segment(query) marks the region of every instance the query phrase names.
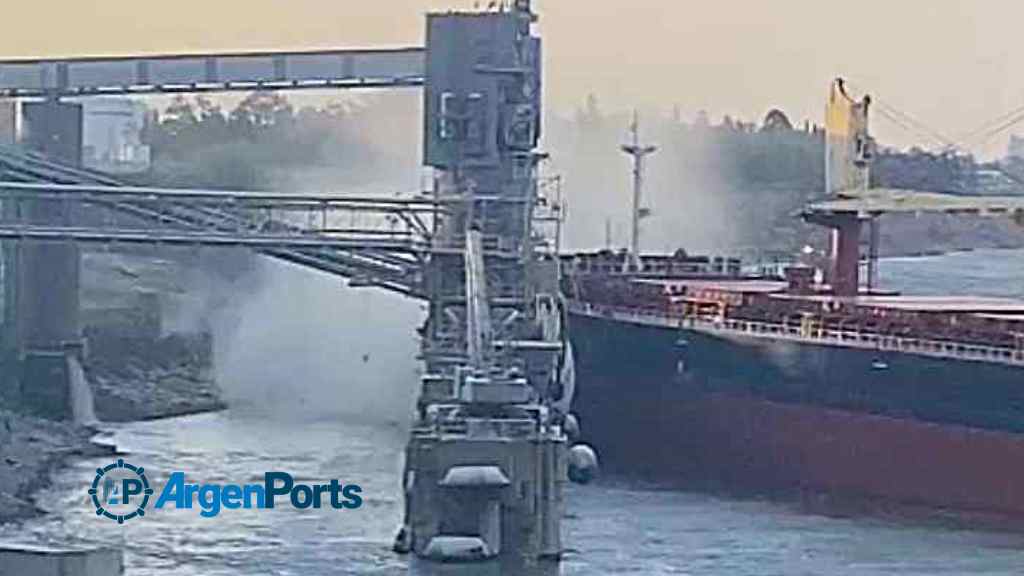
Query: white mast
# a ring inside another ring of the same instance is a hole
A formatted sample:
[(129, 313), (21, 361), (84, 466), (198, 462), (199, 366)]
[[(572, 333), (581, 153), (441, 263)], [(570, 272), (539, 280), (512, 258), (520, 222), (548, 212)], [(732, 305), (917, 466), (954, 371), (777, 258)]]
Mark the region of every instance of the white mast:
[(626, 265), (628, 267), (631, 262), (633, 270), (640, 271), (640, 221), (642, 217), (642, 210), (641, 205), (644, 174), (644, 163), (645, 157), (655, 152), (658, 147), (651, 145), (641, 145), (639, 133), (639, 114), (634, 110), (633, 118), (630, 129), (631, 135), (631, 143), (622, 146), (621, 150), (633, 158), (633, 188), (630, 257)]

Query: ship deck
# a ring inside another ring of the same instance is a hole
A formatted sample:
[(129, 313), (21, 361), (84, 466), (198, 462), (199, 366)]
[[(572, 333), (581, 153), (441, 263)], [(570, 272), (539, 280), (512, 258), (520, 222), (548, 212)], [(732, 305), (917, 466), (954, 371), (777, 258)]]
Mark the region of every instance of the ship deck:
[(676, 280), (636, 280), (643, 283), (657, 284), (670, 289), (686, 288), (695, 291), (709, 290), (730, 293), (766, 296), (786, 300), (797, 300), (824, 304), (833, 303), (870, 308), (895, 310), (905, 312), (947, 314), (975, 314), (1002, 320), (1024, 320), (1024, 299), (1000, 297), (960, 295), (927, 296), (886, 293), (882, 294), (864, 294), (848, 297), (840, 297), (828, 294), (801, 294), (787, 293), (788, 283), (784, 281), (760, 279), (692, 280), (680, 279)]
[(821, 302), (838, 302), (865, 307), (890, 309), (908, 312), (930, 312), (942, 314), (964, 313), (973, 314), (998, 315), (1004, 319), (1024, 318), (1024, 300), (996, 297), (960, 295), (944, 296), (896, 295), (865, 295), (843, 298), (827, 295), (811, 295), (771, 294), (773, 298), (792, 299)]

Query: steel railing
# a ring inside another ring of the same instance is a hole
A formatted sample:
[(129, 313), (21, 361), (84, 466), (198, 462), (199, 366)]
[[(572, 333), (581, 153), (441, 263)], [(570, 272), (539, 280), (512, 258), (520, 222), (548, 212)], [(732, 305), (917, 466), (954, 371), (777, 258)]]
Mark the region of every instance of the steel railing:
[(970, 343), (953, 340), (943, 340), (898, 336), (862, 331), (834, 329), (706, 316), (677, 316), (653, 310), (645, 310), (619, 306), (599, 305), (572, 300), (569, 305), (570, 311), (586, 315), (612, 318), (636, 323), (670, 328), (691, 329), (709, 333), (726, 332), (747, 335), (752, 337), (834, 345), (856, 348), (971, 360), (994, 362), (1016, 365), (1024, 365), (1024, 351), (1018, 348)]

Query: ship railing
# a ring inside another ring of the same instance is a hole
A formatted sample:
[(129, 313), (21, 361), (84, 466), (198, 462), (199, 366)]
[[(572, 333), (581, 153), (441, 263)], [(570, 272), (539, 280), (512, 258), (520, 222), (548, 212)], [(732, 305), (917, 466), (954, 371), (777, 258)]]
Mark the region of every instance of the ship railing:
[(748, 333), (791, 337), (795, 339), (838, 343), (880, 350), (905, 352), (1012, 363), (1024, 363), (1024, 352), (1011, 348), (960, 342), (888, 335), (868, 332), (819, 328), (808, 328), (803, 326), (734, 319), (708, 318), (689, 317), (683, 321), (695, 325), (701, 325)]
[(540, 423), (532, 419), (502, 419), (483, 418), (479, 419), (471, 419), (467, 421), (468, 426), (467, 435), (474, 438), (484, 439), (491, 438), (526, 438), (535, 436), (540, 430)]
[(756, 336), (773, 336), (802, 341), (829, 342), (855, 347), (976, 360), (990, 361), (1012, 364), (1024, 364), (1024, 351), (1016, 348), (953, 341), (890, 335), (852, 330), (831, 329), (818, 326), (809, 327), (798, 324), (787, 324), (724, 318), (720, 316), (676, 316), (654, 309), (648, 310), (610, 305), (598, 305), (578, 301), (570, 304), (570, 309), (589, 315), (611, 316), (620, 319), (668, 327), (716, 329), (744, 333)]
[(426, 429), (442, 435), (453, 436), (459, 436), (481, 440), (507, 438), (533, 438), (544, 432), (547, 427), (536, 420), (528, 418), (461, 418), (453, 420), (442, 420), (434, 422), (432, 426), (428, 425)]

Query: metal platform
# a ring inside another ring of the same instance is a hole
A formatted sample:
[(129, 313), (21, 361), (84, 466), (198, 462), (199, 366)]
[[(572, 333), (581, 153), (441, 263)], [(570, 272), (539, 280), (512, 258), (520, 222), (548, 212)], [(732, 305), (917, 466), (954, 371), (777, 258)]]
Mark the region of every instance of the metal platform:
[(1001, 196), (963, 195), (902, 189), (875, 188), (866, 190), (852, 190), (838, 193), (836, 198), (809, 204), (802, 213), (805, 218), (823, 215), (854, 214), (861, 218), (869, 218), (883, 214), (894, 213), (937, 213), (962, 215), (997, 216), (1015, 215), (1024, 212), (1024, 196)]
[(66, 226), (42, 226), (8, 224), (0, 226), (0, 239), (30, 241), (147, 244), (264, 248), (332, 248), (352, 250), (381, 250), (391, 252), (406, 252), (412, 254), (422, 254), (429, 250), (429, 246), (411, 239), (374, 238), (367, 234), (344, 237), (320, 234), (298, 234), (224, 233), (216, 231), (184, 232), (149, 228), (127, 229), (94, 228)]

